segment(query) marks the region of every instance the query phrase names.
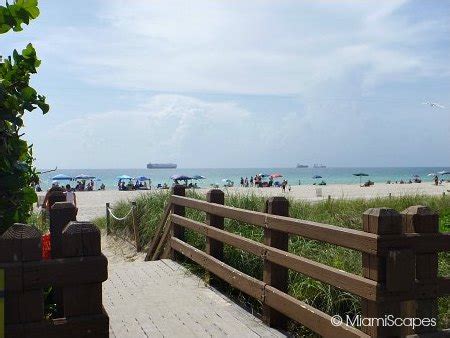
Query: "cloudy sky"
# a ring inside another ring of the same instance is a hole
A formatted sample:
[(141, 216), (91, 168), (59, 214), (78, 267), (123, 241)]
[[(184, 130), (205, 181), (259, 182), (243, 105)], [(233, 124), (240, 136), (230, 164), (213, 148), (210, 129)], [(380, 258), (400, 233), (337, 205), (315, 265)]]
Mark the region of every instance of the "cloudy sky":
[[(45, 117), (34, 111), (27, 118), (27, 138), (33, 143), (38, 167), (83, 168), (143, 168), (147, 162), (176, 162), (182, 167), (290, 167), (298, 163), (324, 163), (330, 166), (441, 166), (450, 164), (450, 1), (359, 1), (210, 1), (40, 0), (41, 16), (21, 33), (11, 33), (0, 36), (0, 55), (9, 55), (13, 48), (21, 49), (31, 40), (43, 62), (32, 83), (47, 97), (52, 109)], [(423, 104), (424, 100), (436, 102), (447, 108), (437, 110)]]

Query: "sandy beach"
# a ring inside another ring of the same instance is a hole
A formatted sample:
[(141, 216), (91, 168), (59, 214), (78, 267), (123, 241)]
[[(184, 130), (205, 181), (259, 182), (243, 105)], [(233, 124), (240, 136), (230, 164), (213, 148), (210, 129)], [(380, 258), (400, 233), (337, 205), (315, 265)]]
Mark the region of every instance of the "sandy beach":
[[(414, 195), (442, 195), (444, 192), (449, 194), (450, 184), (436, 186), (428, 182), (416, 184), (391, 184), (377, 183), (373, 186), (369, 187), (361, 187), (357, 184), (334, 184), (323, 186), (306, 185), (292, 186), (291, 191), (282, 192), (280, 188), (244, 188), (240, 187), (226, 188), (222, 188), (226, 194), (255, 194), (266, 197), (275, 196), (284, 196), (295, 199), (311, 201), (316, 201), (330, 197), (347, 199), (358, 198), (369, 198), (393, 196)], [(76, 192), (79, 211), (78, 216), (78, 220), (88, 221), (105, 215), (105, 204), (108, 202), (113, 204), (121, 200), (132, 200), (141, 194), (154, 193), (160, 192), (159, 190), (141, 191), (127, 191), (108, 190), (104, 191)], [(196, 189), (199, 193), (206, 194), (209, 188)], [(44, 196), (46, 192), (39, 192), (38, 196)], [(321, 196), (317, 193), (316, 189), (321, 189)]]

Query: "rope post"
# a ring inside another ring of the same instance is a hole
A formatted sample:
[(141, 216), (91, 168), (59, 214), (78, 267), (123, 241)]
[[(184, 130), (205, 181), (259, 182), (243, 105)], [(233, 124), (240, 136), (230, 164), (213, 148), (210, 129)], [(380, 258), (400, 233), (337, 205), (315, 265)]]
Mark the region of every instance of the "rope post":
[[(171, 223), (171, 230), (170, 237), (174, 237), (179, 239), (183, 241), (185, 241), (185, 233), (184, 228), (174, 223)], [(185, 186), (181, 185), (175, 185), (172, 189), (172, 194), (175, 195), (185, 197), (186, 193), (185, 188), (186, 190)], [(183, 206), (174, 205), (172, 208), (172, 213), (177, 215), (184, 216), (185, 216), (186, 212), (185, 207)], [(181, 255), (179, 256), (172, 249), (170, 255), (173, 260), (174, 260), (178, 257), (182, 257)]]
[[(288, 269), (279, 265), (264, 259), (263, 282), (278, 289), (282, 292), (288, 293)], [(284, 251), (288, 251), (289, 236), (287, 233), (275, 230), (264, 228), (264, 244)], [(263, 319), (270, 327), (274, 327), (278, 329), (285, 330), (287, 327), (288, 319), (289, 318), (272, 308), (266, 305), (263, 305)], [(283, 216), (289, 216), (289, 201), (284, 197), (270, 197), (266, 202), (266, 212), (269, 214)]]
[(137, 252), (140, 252), (141, 250), (139, 236), (139, 231), (136, 220), (135, 215), (136, 202), (134, 200), (132, 203), (131, 201), (132, 207), (131, 211), (132, 215), (132, 220), (134, 233), (136, 249)]
[(108, 203), (110, 202), (106, 203), (106, 234), (109, 235), (110, 233), (110, 210), (109, 212), (110, 207), (110, 203)]

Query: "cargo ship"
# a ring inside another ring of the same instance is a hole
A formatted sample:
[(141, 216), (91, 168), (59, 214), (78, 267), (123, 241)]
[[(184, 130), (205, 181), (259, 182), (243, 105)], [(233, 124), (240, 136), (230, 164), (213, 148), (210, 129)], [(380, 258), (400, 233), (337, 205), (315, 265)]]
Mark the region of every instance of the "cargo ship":
[(177, 164), (171, 163), (148, 163), (147, 165), (147, 169), (173, 169), (177, 168)]
[(313, 168), (326, 168), (326, 166), (322, 164), (314, 164)]
[(307, 168), (310, 166), (307, 165), (297, 164), (296, 168)]

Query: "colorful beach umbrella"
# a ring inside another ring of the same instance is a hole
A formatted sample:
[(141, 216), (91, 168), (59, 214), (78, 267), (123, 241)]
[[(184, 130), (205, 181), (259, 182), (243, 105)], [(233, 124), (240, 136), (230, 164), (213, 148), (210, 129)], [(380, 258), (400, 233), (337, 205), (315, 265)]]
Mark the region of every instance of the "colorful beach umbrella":
[(283, 177), (283, 175), (279, 173), (274, 173), (269, 176), (272, 178), (278, 178)]
[(172, 180), (191, 180), (192, 178), (188, 176), (184, 175), (175, 174), (170, 177)]
[(142, 181), (146, 181), (151, 179), (145, 176), (140, 176), (135, 178), (137, 179), (135, 180)]
[(59, 174), (52, 177), (53, 182), (54, 181), (71, 180), (73, 180), (73, 178), (67, 175), (61, 174)]
[(75, 179), (80, 180), (84, 180), (93, 179), (96, 177), (94, 176), (84, 174), (80, 174), (80, 175), (75, 176)]
[(127, 175), (120, 175), (122, 176), (118, 176), (117, 178), (119, 181), (122, 180), (129, 180), (133, 179), (133, 178)]

